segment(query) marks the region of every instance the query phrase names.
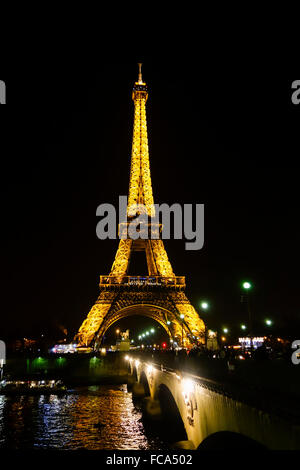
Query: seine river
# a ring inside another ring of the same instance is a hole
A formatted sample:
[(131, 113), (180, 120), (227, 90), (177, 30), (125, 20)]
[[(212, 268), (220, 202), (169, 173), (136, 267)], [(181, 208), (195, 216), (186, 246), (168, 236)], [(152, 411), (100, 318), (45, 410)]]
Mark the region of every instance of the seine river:
[(64, 449), (76, 450), (80, 449), (99, 450), (132, 450), (163, 450), (167, 448), (163, 441), (154, 435), (150, 436), (142, 421), (142, 412), (133, 404), (131, 393), (127, 393), (127, 385), (100, 385), (102, 386), (77, 387), (68, 394), (61, 396), (52, 395), (48, 396), (19, 396), (15, 397), (0, 395), (0, 449)]

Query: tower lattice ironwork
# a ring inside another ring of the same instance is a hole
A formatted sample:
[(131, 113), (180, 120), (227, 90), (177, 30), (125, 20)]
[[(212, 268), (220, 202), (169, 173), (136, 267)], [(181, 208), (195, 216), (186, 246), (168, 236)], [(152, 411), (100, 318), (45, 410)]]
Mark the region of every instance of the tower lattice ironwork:
[[(146, 83), (142, 80), (141, 65), (139, 63), (139, 75), (138, 80), (134, 85), (132, 96), (134, 103), (134, 120), (129, 191), (127, 211), (127, 221), (119, 225), (119, 246), (109, 275), (100, 275), (100, 295), (80, 327), (75, 339), (81, 346), (92, 346), (96, 349), (100, 347), (103, 336), (107, 329), (118, 320), (124, 317), (137, 314), (153, 318), (163, 326), (171, 338), (180, 345), (189, 346), (194, 343), (204, 342), (205, 334), (205, 326), (203, 321), (188, 299), (185, 293), (185, 276), (175, 276), (167, 255), (161, 235), (161, 225), (153, 223), (155, 212), (150, 171), (146, 114), (146, 103), (148, 96)], [(143, 251), (146, 256), (148, 271), (148, 276), (128, 276), (128, 270), (131, 254), (135, 251)], [(130, 237), (128, 230), (129, 223), (143, 212), (153, 222), (140, 225), (141, 234), (145, 229), (149, 237), (134, 239)]]

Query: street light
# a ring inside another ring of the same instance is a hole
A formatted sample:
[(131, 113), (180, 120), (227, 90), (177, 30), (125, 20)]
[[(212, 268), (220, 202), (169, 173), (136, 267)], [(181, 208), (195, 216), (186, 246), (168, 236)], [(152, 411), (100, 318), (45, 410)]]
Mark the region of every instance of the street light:
[(207, 310), (209, 307), (209, 303), (205, 301), (202, 301), (200, 305), (203, 310)]
[[(207, 301), (203, 301), (200, 303), (200, 307), (203, 311), (207, 311), (210, 307), (209, 303)], [(205, 327), (205, 342), (207, 345), (207, 327)]]
[(184, 314), (180, 314), (180, 317), (182, 321), (182, 347), (184, 347), (184, 339), (183, 334), (184, 336), (183, 322), (184, 318)]
[(252, 317), (250, 307), (249, 296), (248, 291), (249, 293), (252, 288), (252, 284), (248, 281), (244, 281), (242, 284), (242, 288), (246, 291), (247, 291), (247, 306), (248, 310), (249, 326), (250, 344), (251, 353), (252, 355), (253, 348), (253, 344)]
[(267, 326), (272, 326), (273, 322), (269, 319), (265, 319), (267, 320), (265, 322)]
[(252, 288), (252, 286), (250, 282), (246, 281), (242, 284), (243, 289), (248, 290)]
[(223, 328), (223, 332), (226, 333), (228, 333), (229, 329), (228, 331), (228, 328)]
[(246, 328), (247, 328), (245, 324), (242, 324), (241, 327), (242, 330), (246, 330)]

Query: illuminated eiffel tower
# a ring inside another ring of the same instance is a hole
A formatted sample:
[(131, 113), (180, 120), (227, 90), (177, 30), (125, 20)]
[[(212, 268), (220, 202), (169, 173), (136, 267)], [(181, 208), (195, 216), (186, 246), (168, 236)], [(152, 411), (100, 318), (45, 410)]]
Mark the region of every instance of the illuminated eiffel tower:
[[(145, 224), (139, 230), (152, 230), (152, 238), (144, 239), (139, 239), (126, 238), (128, 225), (133, 219), (143, 211), (152, 217), (155, 210), (151, 182), (149, 158), (146, 113), (146, 102), (148, 97), (147, 86), (142, 80), (141, 65), (139, 63), (139, 77), (133, 88), (132, 97), (134, 104), (134, 123), (131, 162), (130, 180), (127, 213), (127, 222), (120, 224), (119, 229), (120, 242), (110, 274), (100, 277), (100, 293), (96, 302), (83, 322), (75, 338), (79, 345), (99, 348), (103, 337), (107, 329), (114, 323), (122, 318), (133, 315), (139, 315), (149, 317), (155, 320), (163, 326), (175, 344), (187, 346), (205, 341), (205, 326), (195, 309), (191, 304), (185, 294), (185, 277), (175, 276), (161, 238), (161, 224)], [(128, 276), (128, 270), (131, 254), (135, 251), (145, 251), (149, 276)], [(157, 235), (157, 239), (153, 239), (153, 232)]]

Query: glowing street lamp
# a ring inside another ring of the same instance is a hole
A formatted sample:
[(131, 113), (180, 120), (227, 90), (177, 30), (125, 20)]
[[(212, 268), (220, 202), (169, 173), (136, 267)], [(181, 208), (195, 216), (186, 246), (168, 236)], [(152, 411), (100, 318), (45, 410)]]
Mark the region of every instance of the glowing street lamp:
[(252, 284), (250, 282), (246, 281), (242, 284), (243, 289), (248, 290), (250, 290), (252, 288)]
[(226, 333), (228, 333), (229, 329), (228, 331), (228, 328), (223, 328), (223, 332)]
[(150, 332), (151, 330), (151, 333), (154, 333), (155, 330), (153, 329), (155, 328), (151, 328)]
[(184, 314), (180, 314), (180, 317), (182, 321), (181, 324), (182, 322), (182, 347), (184, 347), (184, 330), (183, 326)]
[(200, 305), (202, 310), (206, 310), (209, 309), (209, 303), (205, 301), (202, 301)]
[(272, 320), (268, 319), (266, 319), (265, 322), (267, 326), (272, 326), (273, 323)]
[[(253, 350), (253, 334), (252, 317), (250, 307), (249, 294), (246, 296), (247, 300), (248, 315), (249, 321), (249, 328), (250, 342), (251, 354)], [(248, 294), (252, 288), (252, 284), (248, 281), (244, 281), (242, 284), (242, 287)]]
[(247, 328), (245, 324), (242, 324), (241, 327), (242, 330), (246, 330), (246, 328)]

